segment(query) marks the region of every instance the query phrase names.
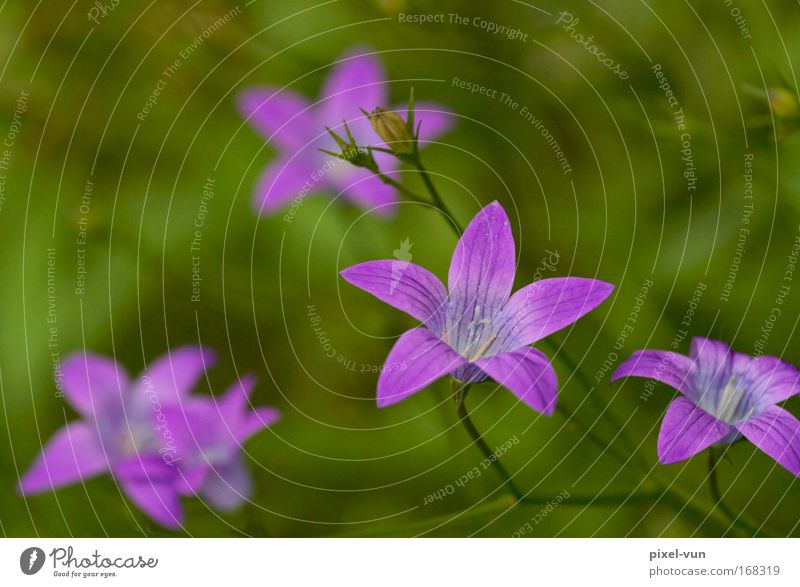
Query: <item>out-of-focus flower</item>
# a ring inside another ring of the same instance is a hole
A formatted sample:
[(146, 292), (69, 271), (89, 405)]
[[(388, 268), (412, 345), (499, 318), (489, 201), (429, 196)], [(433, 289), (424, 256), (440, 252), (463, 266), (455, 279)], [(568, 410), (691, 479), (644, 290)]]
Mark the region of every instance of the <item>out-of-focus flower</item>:
[[(205, 418), (177, 418), (176, 409), (194, 414), (194, 405), (214, 401), (189, 395), (198, 380), (215, 361), (214, 352), (200, 347), (181, 347), (170, 351), (152, 363), (138, 378), (131, 380), (123, 368), (112, 359), (87, 353), (73, 354), (64, 363), (62, 371), (65, 396), (70, 405), (81, 415), (81, 419), (70, 422), (53, 435), (33, 464), (20, 481), (19, 488), (23, 494), (30, 495), (84, 481), (102, 473), (110, 473), (130, 500), (154, 521), (168, 528), (177, 528), (184, 522), (180, 496), (192, 479), (199, 479), (198, 465), (184, 457), (179, 440), (187, 429), (199, 437), (207, 434), (208, 426), (221, 424)], [(233, 416), (233, 400), (226, 395), (221, 403), (232, 407), (220, 412), (219, 420), (239, 431), (242, 442), (257, 429), (246, 415), (246, 425)], [(272, 417), (264, 420), (271, 423), (276, 418)]]
[[(295, 92), (274, 86), (262, 86), (245, 89), (238, 97), (239, 110), (246, 118), (281, 154), (267, 167), (257, 184), (254, 196), (254, 203), (258, 213), (269, 214), (289, 205), (292, 200), (323, 191), (339, 194), (363, 208), (375, 208), (377, 213), (388, 214), (393, 210), (396, 199), (395, 189), (385, 184), (368, 169), (354, 167), (345, 161), (320, 152), (319, 148), (329, 148), (331, 140), (325, 127), (337, 130), (346, 121), (358, 145), (373, 145), (374, 137), (370, 122), (360, 111), (361, 107), (372, 108), (388, 102), (387, 81), (382, 62), (366, 47), (358, 47), (350, 50), (340, 57), (324, 83), (321, 100), (313, 103)], [(422, 122), (420, 141), (433, 140), (451, 127), (452, 115), (438, 103), (419, 101), (414, 105), (417, 116)], [(374, 153), (375, 159), (384, 173), (391, 176), (400, 163), (396, 158), (387, 153)], [(395, 110), (406, 111), (406, 106), (398, 106)]]
[(452, 257), (448, 278), (448, 291), (435, 275), (415, 264), (408, 262), (399, 278), (393, 268), (394, 260), (369, 261), (346, 269), (340, 273), (345, 280), (421, 321), (424, 327), (408, 331), (400, 337), (389, 354), (377, 385), (377, 403), (381, 407), (398, 402), (448, 374), (464, 382), (477, 382), (489, 377), (510, 390), (530, 407), (548, 415), (555, 409), (557, 390), (556, 375), (547, 357), (529, 345), (571, 324), (596, 307), (611, 294), (613, 285), (597, 280), (572, 277), (547, 279), (530, 284), (510, 296), (515, 276), (515, 245), (507, 215), (499, 203), (493, 202), (478, 213), (464, 232)]
[(233, 384), (218, 401), (212, 398), (197, 398), (185, 405), (173, 405), (164, 409), (167, 419), (174, 423), (173, 434), (175, 441), (178, 466), (183, 473), (181, 491), (185, 495), (198, 495), (207, 500), (218, 510), (228, 511), (236, 508), (252, 495), (252, 480), (240, 456), (243, 443), (255, 434), (279, 419), (279, 412), (273, 408), (263, 406), (250, 411), (249, 397), (255, 384), (255, 377), (249, 376)]
[(373, 128), (378, 135), (390, 149), (397, 153), (409, 153), (413, 152), (414, 144), (413, 137), (409, 134), (406, 121), (401, 118), (397, 113), (382, 107), (377, 107), (367, 115), (371, 123)]
[(800, 423), (792, 414), (775, 405), (800, 391), (800, 370), (776, 357), (762, 356), (754, 358), (735, 352), (726, 343), (698, 337), (693, 339), (689, 357), (667, 351), (647, 350), (638, 351), (618, 367), (611, 380), (626, 376), (644, 377), (662, 382), (681, 392), (682, 396), (672, 401), (665, 414), (658, 438), (658, 456), (662, 463), (669, 464), (685, 460), (713, 444), (730, 444), (743, 436), (796, 476), (800, 476)]

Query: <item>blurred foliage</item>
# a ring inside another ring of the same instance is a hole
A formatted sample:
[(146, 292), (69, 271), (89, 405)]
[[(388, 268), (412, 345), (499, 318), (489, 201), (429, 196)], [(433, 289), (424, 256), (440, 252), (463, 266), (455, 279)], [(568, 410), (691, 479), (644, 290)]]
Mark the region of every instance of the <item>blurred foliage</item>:
[[(800, 222), (795, 61), (800, 57), (800, 15), (796, 3), (773, 0), (762, 5), (738, 3), (753, 38), (745, 40), (725, 3), (552, 2), (255, 1), (200, 44), (171, 77), (145, 121), (136, 119), (167, 66), (213, 23), (238, 5), (220, 0), (121, 2), (96, 24), (86, 18), (92, 2), (38, 4), (9, 0), (0, 10), (0, 137), (9, 129), (20, 92), (30, 95), (14, 145), (0, 214), (2, 291), (0, 295), (0, 421), (6, 431), (0, 444), (0, 531), (6, 535), (165, 535), (129, 506), (109, 476), (26, 500), (13, 491), (19, 473), (31, 463), (44, 440), (74, 414), (55, 390), (52, 356), (86, 348), (116, 357), (133, 373), (171, 346), (202, 341), (221, 352), (202, 392), (220, 392), (238, 373), (255, 372), (260, 382), (253, 401), (280, 407), (285, 418), (247, 444), (248, 461), (258, 483), (253, 503), (230, 515), (217, 515), (197, 500), (187, 501), (187, 533), (199, 536), (400, 534), (509, 536), (537, 512), (531, 507), (457, 517), (456, 513), (500, 496), (497, 480), (488, 472), (443, 500), (423, 506), (424, 497), (453, 482), (481, 460), (458, 424), (444, 381), (389, 410), (374, 406), (375, 372), (397, 336), (414, 321), (341, 282), (336, 271), (352, 263), (391, 256), (403, 239), (411, 239), (414, 260), (444, 277), (455, 241), (438, 216), (418, 205), (404, 205), (390, 222), (323, 197), (307, 199), (292, 222), (253, 214), (250, 192), (261, 169), (276, 153), (237, 115), (233, 97), (245, 86), (269, 82), (315, 97), (336, 56), (356, 42), (383, 52), (393, 101), (402, 101), (413, 85), (418, 99), (437, 99), (458, 113), (458, 128), (425, 151), (425, 160), (452, 209), (464, 223), (484, 204), (497, 198), (511, 214), (520, 255), (517, 287), (528, 283), (547, 249), (561, 254), (557, 275), (594, 276), (618, 284), (613, 299), (555, 339), (597, 385), (590, 393), (557, 358), (560, 400), (609, 442), (618, 432), (601, 413), (605, 405), (655, 468), (655, 443), (661, 416), (674, 392), (662, 386), (647, 402), (640, 399), (641, 379), (610, 386), (602, 364), (616, 351), (616, 364), (636, 348), (667, 348), (674, 341), (699, 282), (705, 285), (687, 335), (709, 335), (751, 354), (775, 303)], [(521, 486), (539, 495), (617, 493), (636, 487), (642, 476), (587, 440), (581, 428), (557, 415), (547, 419), (515, 403), (513, 395), (486, 382), (470, 392), (475, 420), (493, 446), (517, 436), (521, 443), (503, 457)], [(779, 534), (798, 535), (799, 482), (746, 442), (734, 447), (719, 472), (729, 505)], [(728, 527), (678, 514), (664, 503), (608, 507), (572, 506), (566, 500), (534, 528), (534, 536), (721, 535)], [(794, 283), (763, 349), (800, 365), (796, 332), (800, 306), (800, 285)], [(502, 101), (454, 87), (453, 77), (499, 90), (533, 113), (559, 142), (573, 170), (566, 176), (542, 134)], [(512, 40), (470, 25), (398, 23), (398, 13), (458, 13), (520, 28), (528, 40)], [(208, 177), (215, 185), (202, 239), (202, 301), (190, 302), (193, 224)], [(687, 190), (680, 133), (652, 67), (659, 63), (684, 112), (697, 179), (694, 191)], [(704, 457), (657, 471), (709, 507)], [(579, 19), (576, 27), (630, 73), (628, 81), (617, 78), (556, 22), (565, 9)], [(752, 154), (753, 209), (742, 255), (736, 256), (745, 205), (745, 155)], [(75, 294), (79, 222), (87, 222), (86, 293)], [(622, 348), (613, 350), (647, 279), (654, 282)], [(327, 357), (306, 314), (311, 303), (340, 361)], [(55, 257), (55, 324), (48, 323), (48, 254)], [(94, 185), (88, 215), (80, 211), (87, 180)], [(723, 295), (734, 262), (738, 267), (728, 298)], [(418, 178), (408, 175), (408, 186), (422, 189)], [(798, 414), (796, 397), (786, 407)]]

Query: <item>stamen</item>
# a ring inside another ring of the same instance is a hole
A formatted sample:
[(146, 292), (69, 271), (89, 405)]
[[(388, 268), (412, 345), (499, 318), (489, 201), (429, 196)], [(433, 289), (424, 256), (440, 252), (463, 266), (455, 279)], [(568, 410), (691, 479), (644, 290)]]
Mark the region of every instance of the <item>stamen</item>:
[(494, 334), (480, 347), (473, 357), (469, 359), (471, 363), (477, 360), (482, 357), (492, 343), (497, 337), (497, 334)]

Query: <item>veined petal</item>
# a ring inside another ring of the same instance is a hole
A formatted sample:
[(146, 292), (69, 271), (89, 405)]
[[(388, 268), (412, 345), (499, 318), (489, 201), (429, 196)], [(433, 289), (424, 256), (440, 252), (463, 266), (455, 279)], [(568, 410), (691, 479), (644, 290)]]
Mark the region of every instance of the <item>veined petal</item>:
[(689, 458), (725, 437), (731, 430), (730, 426), (717, 420), (685, 398), (677, 397), (669, 406), (664, 416), (658, 439), (658, 453), (660, 462), (664, 464), (672, 464)]
[(313, 176), (318, 172), (314, 167), (316, 159), (305, 153), (301, 153), (291, 158), (283, 157), (269, 164), (258, 179), (253, 196), (253, 204), (257, 213), (265, 215), (271, 214), (287, 206), (296, 198), (299, 203), (305, 198), (325, 188), (324, 181), (316, 181)]
[(457, 349), (468, 348), (470, 335), (478, 324), (496, 319), (495, 313), (507, 300), (513, 284), (515, 273), (515, 245), (508, 218), (499, 202), (493, 202), (478, 212), (465, 230), (453, 254), (448, 276), (448, 285), (450, 300), (449, 314), (452, 321), (448, 326), (448, 337)]
[(251, 475), (242, 461), (239, 455), (222, 465), (213, 467), (208, 473), (201, 490), (201, 496), (209, 501), (215, 509), (225, 512), (234, 510), (251, 497), (253, 492), (253, 485)]
[(62, 369), (65, 397), (72, 407), (82, 415), (90, 418), (108, 411), (120, 413), (122, 409), (122, 399), (127, 390), (128, 382), (128, 374), (113, 359), (89, 353), (78, 353), (69, 356), (62, 365)]
[(502, 348), (512, 349), (531, 344), (571, 324), (601, 304), (613, 291), (614, 285), (598, 280), (574, 277), (565, 277), (540, 280), (521, 289), (512, 295), (502, 310), (504, 323), (498, 334), (498, 341)]
[(382, 301), (405, 312), (421, 322), (436, 334), (441, 334), (444, 321), (444, 314), (447, 304), (447, 294), (441, 281), (428, 270), (411, 262), (395, 259), (370, 261), (347, 268), (341, 272), (342, 277), (351, 284), (373, 295)]
[(558, 387), (556, 374), (547, 356), (533, 347), (526, 347), (513, 352), (503, 353), (480, 359), (473, 362), (498, 383), (506, 387), (533, 409), (545, 415), (550, 415), (555, 410)]
[[(376, 107), (385, 105), (387, 93), (385, 72), (380, 57), (368, 54), (373, 50), (366, 46), (358, 46), (350, 49), (341, 56), (331, 71), (323, 86), (320, 121), (323, 126), (332, 126), (340, 124), (342, 120), (353, 121), (365, 118), (360, 108), (370, 111)], [(359, 144), (364, 144), (362, 136), (355, 136), (360, 140)], [(367, 125), (361, 125), (365, 130)]]
[(152, 362), (138, 378), (133, 393), (137, 396), (146, 396), (157, 399), (161, 404), (177, 403), (194, 388), (205, 371), (216, 363), (216, 353), (210, 349), (199, 346), (184, 346), (170, 350)]
[(54, 433), (30, 468), (23, 476), (20, 482), (20, 490), (25, 494), (32, 494), (85, 480), (108, 470), (109, 466), (94, 425), (78, 421), (68, 424)]
[(686, 395), (689, 393), (689, 374), (692, 363), (690, 358), (670, 351), (650, 350), (641, 350), (634, 353), (625, 361), (617, 367), (610, 380), (614, 381), (622, 377), (634, 376), (652, 379), (664, 383)]
[(173, 529), (179, 528), (183, 520), (183, 514), (178, 491), (179, 483), (179, 476), (177, 470), (163, 461), (160, 457), (153, 455), (134, 456), (134, 457), (114, 467), (114, 475), (128, 497), (140, 510), (162, 526)]
[(454, 351), (450, 346), (443, 342), (432, 332), (424, 328), (417, 328), (404, 333), (397, 341), (388, 356), (382, 372), (379, 377), (377, 389), (377, 403), (380, 408), (399, 402), (443, 376), (466, 364), (467, 360)]
[(800, 422), (791, 414), (778, 406), (772, 406), (762, 413), (737, 426), (738, 430), (757, 447), (775, 460), (794, 475), (800, 477)]
[(715, 402), (716, 396), (726, 388), (733, 374), (733, 364), (737, 354), (725, 343), (701, 337), (694, 337), (691, 343), (690, 355), (693, 361), (690, 377), (693, 396), (694, 400), (710, 404)]
[(750, 360), (741, 368), (734, 367), (734, 373), (749, 397), (752, 403), (762, 409), (785, 400), (800, 392), (800, 370), (788, 363), (772, 356), (760, 356)]
[(242, 115), (268, 140), (287, 150), (296, 150), (301, 148), (321, 131), (317, 126), (309, 108), (309, 103), (303, 96), (291, 91), (272, 86), (260, 86), (246, 89), (237, 97), (237, 104)]

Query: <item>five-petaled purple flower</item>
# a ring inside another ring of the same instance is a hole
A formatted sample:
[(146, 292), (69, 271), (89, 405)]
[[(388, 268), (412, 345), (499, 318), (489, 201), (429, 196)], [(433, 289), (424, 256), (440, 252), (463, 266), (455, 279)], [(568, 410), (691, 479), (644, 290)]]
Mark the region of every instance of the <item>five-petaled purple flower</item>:
[(136, 506), (164, 527), (177, 528), (183, 523), (180, 495), (200, 494), (218, 509), (230, 509), (249, 497), (250, 477), (240, 461), (238, 450), (248, 437), (276, 420), (278, 413), (268, 407), (247, 412), (247, 396), (254, 382), (249, 378), (235, 385), (219, 401), (190, 395), (191, 390), (215, 359), (213, 352), (199, 347), (180, 347), (155, 360), (136, 380), (130, 380), (124, 369), (111, 359), (87, 353), (74, 354), (63, 363), (62, 374), (66, 399), (83, 418), (68, 423), (54, 434), (20, 482), (20, 489), (26, 496), (82, 481), (108, 471)]
[(515, 277), (515, 245), (507, 215), (499, 203), (494, 202), (480, 211), (465, 230), (453, 254), (448, 276), (448, 291), (435, 275), (418, 265), (403, 262), (403, 271), (397, 272), (397, 260), (370, 261), (346, 269), (340, 273), (347, 281), (421, 321), (424, 327), (408, 331), (399, 338), (389, 354), (377, 385), (377, 403), (381, 407), (401, 401), (446, 374), (465, 382), (477, 382), (489, 377), (509, 389), (530, 407), (548, 415), (555, 409), (557, 390), (556, 376), (547, 356), (529, 345), (574, 322), (597, 306), (610, 295), (613, 285), (597, 280), (572, 277), (547, 279), (535, 282), (510, 295)]
[(776, 357), (762, 356), (754, 358), (734, 351), (724, 343), (699, 337), (692, 340), (690, 357), (666, 351), (648, 350), (638, 351), (616, 369), (611, 381), (626, 376), (639, 376), (660, 381), (676, 389), (684, 395), (673, 400), (666, 411), (658, 439), (658, 457), (663, 464), (670, 464), (687, 459), (711, 445), (732, 443), (743, 436), (796, 476), (800, 476), (800, 422), (790, 413), (775, 405), (800, 391), (800, 370)]
[[(325, 190), (340, 194), (363, 208), (374, 208), (377, 213), (390, 214), (396, 201), (395, 189), (383, 183), (369, 171), (320, 152), (320, 148), (332, 149), (332, 140), (324, 128), (329, 127), (344, 135), (341, 126), (345, 119), (359, 146), (375, 145), (377, 138), (369, 121), (359, 108), (369, 110), (387, 104), (388, 95), (386, 77), (381, 61), (364, 46), (350, 50), (340, 57), (324, 84), (321, 99), (313, 104), (297, 93), (275, 86), (260, 86), (247, 89), (238, 96), (239, 108), (243, 115), (268, 141), (280, 150), (278, 158), (268, 166), (258, 181), (254, 196), (255, 207), (260, 213), (269, 214), (288, 205), (292, 200)], [(452, 115), (442, 106), (433, 102), (417, 101), (415, 105), (416, 118), (421, 122), (420, 144), (435, 139), (452, 125)], [(391, 176), (400, 163), (391, 155), (376, 151), (375, 159), (384, 173)], [(404, 116), (408, 106), (399, 106), (393, 109)]]

